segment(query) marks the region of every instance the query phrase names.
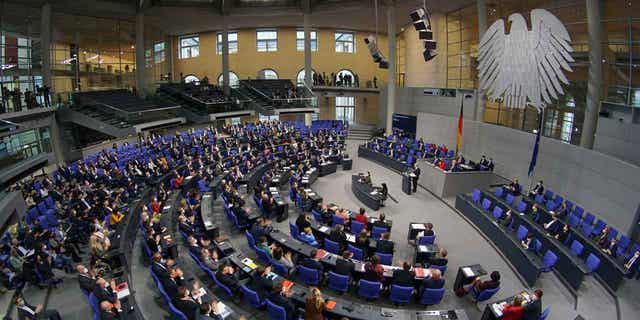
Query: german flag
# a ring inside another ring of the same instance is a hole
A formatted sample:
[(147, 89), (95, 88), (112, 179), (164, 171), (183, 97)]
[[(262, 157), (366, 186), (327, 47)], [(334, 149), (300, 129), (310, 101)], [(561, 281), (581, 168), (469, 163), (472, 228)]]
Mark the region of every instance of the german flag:
[(463, 103), (461, 103), (458, 122), (457, 131), (456, 144), (456, 148), (455, 152), (456, 156), (457, 156), (461, 148), (462, 142), (463, 120)]

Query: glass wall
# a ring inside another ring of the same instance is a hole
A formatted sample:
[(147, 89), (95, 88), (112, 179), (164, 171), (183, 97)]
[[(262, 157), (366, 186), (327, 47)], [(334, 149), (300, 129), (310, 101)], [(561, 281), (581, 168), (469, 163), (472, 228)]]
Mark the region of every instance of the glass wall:
[(51, 152), (49, 128), (37, 128), (6, 136), (0, 138), (0, 169), (10, 166), (20, 161), (25, 160), (43, 153)]
[[(52, 62), (52, 86), (57, 98), (64, 102), (68, 101), (69, 94), (75, 91), (101, 90), (118, 88), (123, 89), (132, 89), (135, 85), (135, 30), (134, 21), (102, 18), (54, 13), (52, 17), (52, 23), (53, 27), (51, 52)], [(164, 54), (161, 46), (156, 47), (150, 43), (151, 59), (164, 59)]]

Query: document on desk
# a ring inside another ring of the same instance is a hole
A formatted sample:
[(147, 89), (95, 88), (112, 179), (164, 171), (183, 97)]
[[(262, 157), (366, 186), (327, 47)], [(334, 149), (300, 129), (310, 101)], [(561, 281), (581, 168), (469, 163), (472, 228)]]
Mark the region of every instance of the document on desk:
[(228, 308), (224, 303), (220, 302), (219, 301), (217, 305), (218, 311), (218, 315), (223, 319), (227, 318), (231, 313), (231, 309)]
[(420, 245), (418, 246), (419, 252), (428, 252), (429, 250), (427, 246), (425, 245)]
[(462, 269), (463, 273), (465, 276), (466, 277), (471, 277), (475, 274), (474, 273), (470, 267), (463, 267)]
[(194, 299), (198, 299), (206, 294), (206, 293), (205, 289), (201, 287), (202, 288), (198, 288), (200, 289), (196, 291), (192, 291), (192, 296)]
[(500, 303), (495, 303), (491, 305), (494, 312), (498, 317), (502, 317), (504, 308), (507, 303), (506, 302), (502, 302)]
[(375, 195), (379, 193), (377, 192), (379, 191), (375, 190), (370, 193), (371, 195)]
[(277, 192), (278, 190), (278, 189), (274, 187), (270, 187), (269, 190), (271, 192)]
[(346, 237), (347, 241), (350, 242), (355, 242), (356, 236), (353, 234), (347, 234)]
[(308, 193), (313, 192), (313, 190), (308, 188), (303, 190)]
[(123, 282), (116, 286), (115, 290), (117, 294), (117, 299), (122, 299), (130, 295), (130, 290), (129, 292), (128, 286), (126, 282)]
[(248, 267), (252, 269), (258, 268), (254, 261), (248, 258), (246, 258), (242, 260), (243, 264), (244, 264)]
[(307, 195), (310, 197), (312, 197), (316, 195), (316, 193), (314, 192), (309, 192)]
[(411, 229), (418, 230), (424, 230), (426, 229), (424, 225), (425, 224), (413, 223), (411, 225)]
[(321, 226), (320, 228), (319, 226), (319, 231), (324, 233), (328, 231), (330, 229), (326, 226)]

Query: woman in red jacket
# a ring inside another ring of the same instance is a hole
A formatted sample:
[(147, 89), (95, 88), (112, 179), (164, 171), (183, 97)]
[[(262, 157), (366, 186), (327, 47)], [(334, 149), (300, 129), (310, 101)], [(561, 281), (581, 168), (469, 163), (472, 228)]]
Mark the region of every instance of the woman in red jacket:
[(505, 320), (518, 320), (522, 319), (523, 309), (522, 305), (523, 299), (519, 294), (518, 296), (516, 296), (511, 304), (506, 304), (503, 309), (503, 315), (502, 319)]

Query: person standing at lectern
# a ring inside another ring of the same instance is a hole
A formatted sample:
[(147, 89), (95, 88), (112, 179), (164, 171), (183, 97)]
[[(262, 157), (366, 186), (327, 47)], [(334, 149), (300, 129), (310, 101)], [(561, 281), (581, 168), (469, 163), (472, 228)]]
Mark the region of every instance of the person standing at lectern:
[(413, 165), (413, 169), (411, 173), (413, 174), (412, 179), (412, 183), (413, 193), (416, 193), (417, 189), (418, 180), (421, 173), (420, 167), (419, 169), (416, 162)]

